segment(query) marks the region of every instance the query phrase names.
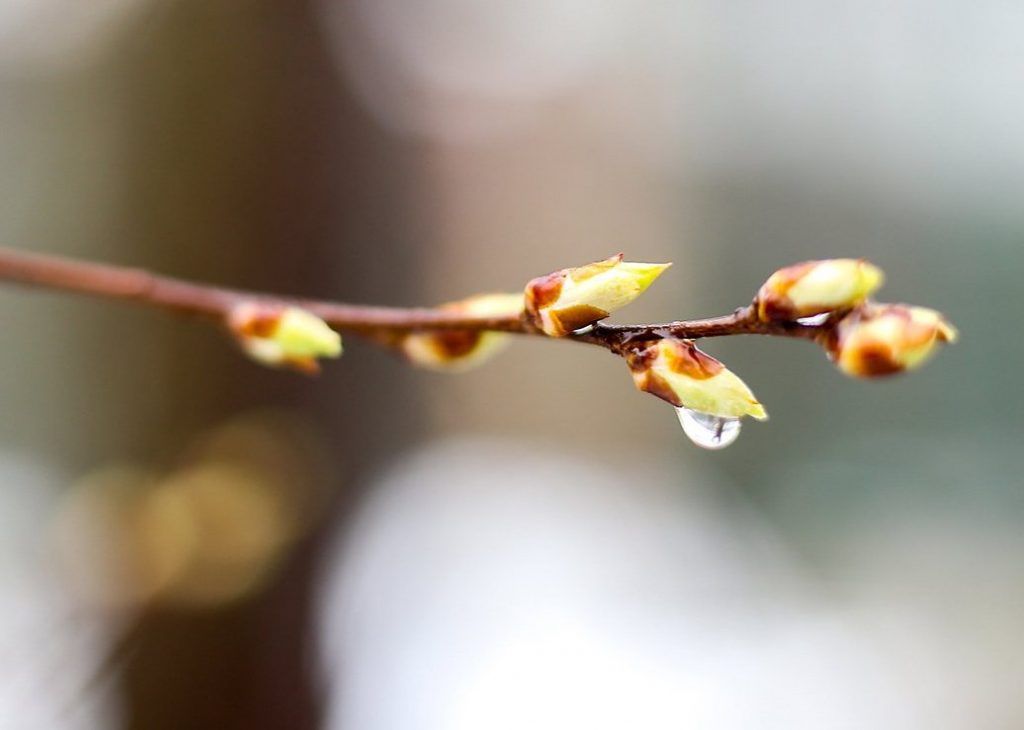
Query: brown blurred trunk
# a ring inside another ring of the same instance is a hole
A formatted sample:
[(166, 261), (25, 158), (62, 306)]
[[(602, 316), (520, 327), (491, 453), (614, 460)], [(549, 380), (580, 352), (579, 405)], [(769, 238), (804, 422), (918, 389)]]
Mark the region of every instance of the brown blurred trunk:
[[(308, 4), (190, 0), (161, 7), (159, 19), (140, 25), (128, 48), (109, 62), (123, 101), (123, 229), (124, 261), (223, 284), (366, 301), (415, 297), (418, 248), (406, 239), (410, 151), (380, 132), (354, 103), (335, 72)], [(314, 691), (317, 656), (311, 631), (313, 566), (323, 535), (302, 545), (268, 592), (240, 605), (207, 614), (153, 612), (143, 617), (130, 643), (125, 671), (128, 726), (142, 730), (193, 728), (304, 728), (317, 726), (321, 705)], [(409, 386), (384, 355), (360, 351), (313, 381), (252, 367), (204, 327), (167, 324), (163, 368), (171, 368), (167, 410), (137, 433), (134, 449), (146, 458), (172, 456), (191, 434), (244, 410), (265, 406), (302, 406), (335, 445), (332, 484), (339, 523), (350, 499), (345, 485), (409, 438), (417, 424)]]

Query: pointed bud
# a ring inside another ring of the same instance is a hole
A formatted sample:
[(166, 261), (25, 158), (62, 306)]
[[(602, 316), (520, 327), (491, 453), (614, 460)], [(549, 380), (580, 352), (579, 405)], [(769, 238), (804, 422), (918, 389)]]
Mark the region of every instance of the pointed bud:
[(342, 343), (340, 335), (329, 327), (324, 321), (307, 311), (297, 307), (284, 307), (254, 303), (245, 303), (235, 307), (228, 316), (228, 325), (243, 349), (253, 360), (271, 367), (287, 367), (311, 374), (319, 371), (317, 358), (338, 358), (342, 351)]
[(853, 377), (876, 377), (890, 375), (920, 367), (936, 351), (939, 344), (956, 342), (958, 332), (939, 312), (927, 308), (900, 304), (874, 304), (864, 306), (852, 312), (840, 322), (828, 349), (840, 370)]
[[(507, 343), (508, 337), (505, 333), (462, 330), (438, 330), (409, 333), (402, 338), (399, 345), (406, 358), (415, 365), (442, 372), (461, 372), (480, 365), (501, 350)], [(477, 317), (519, 316), (523, 311), (524, 299), (522, 294), (486, 294), (443, 305), (438, 308)]]
[(677, 407), (684, 407), (698, 412), (715, 416), (737, 418), (749, 415), (759, 420), (767, 420), (767, 413), (744, 382), (716, 359), (700, 351), (691, 340), (665, 338), (648, 343), (644, 348), (633, 352), (626, 357), (637, 388), (657, 396)]
[(547, 334), (553, 336), (565, 336), (576, 330), (595, 323), (639, 297), (670, 264), (657, 264), (625, 262), (621, 253), (608, 259), (581, 267), (565, 269), (531, 280), (525, 290), (526, 312), (533, 324)]
[(864, 259), (828, 259), (800, 263), (776, 271), (762, 286), (755, 301), (760, 319), (764, 321), (792, 320), (856, 306), (864, 301), (883, 284), (884, 276), (883, 271)]

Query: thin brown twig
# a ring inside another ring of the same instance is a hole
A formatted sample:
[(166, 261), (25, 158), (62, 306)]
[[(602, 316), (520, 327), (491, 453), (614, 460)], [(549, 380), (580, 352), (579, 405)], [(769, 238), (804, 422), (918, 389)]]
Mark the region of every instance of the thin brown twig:
[[(475, 317), (444, 309), (368, 306), (230, 289), (158, 275), (142, 269), (88, 262), (64, 257), (31, 253), (0, 247), (0, 280), (101, 297), (124, 300), (224, 322), (235, 307), (248, 302), (300, 306), (321, 318), (334, 328), (366, 335), (375, 340), (384, 342), (388, 333), (430, 330), (497, 331), (548, 337), (521, 316)], [(827, 332), (831, 324), (765, 323), (760, 320), (751, 305), (720, 317), (655, 324), (625, 325), (597, 324), (585, 331), (562, 339), (598, 345), (618, 354), (625, 354), (634, 343), (666, 336), (691, 339), (751, 334), (817, 339)]]

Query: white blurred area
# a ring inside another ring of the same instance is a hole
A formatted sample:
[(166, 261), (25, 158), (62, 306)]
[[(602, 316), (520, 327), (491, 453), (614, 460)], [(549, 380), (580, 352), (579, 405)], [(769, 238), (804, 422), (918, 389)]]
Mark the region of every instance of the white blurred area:
[[(867, 571), (851, 583), (855, 594), (837, 594), (807, 572), (765, 524), (722, 492), (728, 487), (709, 475), (649, 462), (627, 472), (525, 445), (487, 440), (457, 440), (437, 444), (404, 459), (379, 478), (352, 531), (335, 548), (335, 562), (321, 608), (331, 728), (449, 730), (480, 728), (702, 728), (715, 729), (932, 728), (1010, 727), (1017, 708), (1016, 683), (986, 673), (986, 664), (966, 659), (979, 635), (968, 626), (945, 623), (931, 599), (900, 594), (885, 578), (886, 546), (850, 545)], [(916, 553), (919, 571), (948, 564), (946, 554), (928, 549)], [(984, 616), (989, 632), (999, 624)]]
[(491, 3), (445, 0), (411, 3), (404, 0), (359, 0), (349, 5), (327, 1), (319, 2), (327, 27), (335, 33), (333, 48), (368, 107), (390, 128), (452, 140), (485, 138), (520, 127), (533, 116), (528, 106), (543, 103), (578, 88), (603, 70), (629, 16), (631, 5), (623, 0), (562, 0), (558, 2), (501, 0)]
[(46, 528), (57, 506), (67, 477), (36, 461), (0, 449), (0, 661), (0, 730), (87, 730), (114, 727), (118, 704), (110, 691), (117, 676), (101, 670), (119, 624), (107, 617), (85, 610), (68, 591), (51, 558)]
[(951, 200), (1013, 211), (1017, 195), (1011, 191), (1024, 182), (1024, 104), (1014, 90), (1024, 72), (1024, 5), (1003, 0), (956, 1), (938, 8), (926, 0), (857, 2), (794, 0), (777, 5), (748, 0), (733, 3), (584, 0), (470, 2), (466, 0), (362, 0), (352, 3), (319, 2), (340, 66), (362, 95), (367, 106), (384, 126), (455, 145), (536, 135), (561, 118), (595, 149), (609, 145), (685, 184), (698, 175), (718, 179), (767, 172), (834, 196), (855, 194), (897, 208), (942, 206)]
[(98, 55), (108, 51), (117, 34), (125, 30), (125, 24), (137, 18), (142, 9), (153, 4), (150, 0), (0, 0), (0, 77), (32, 76), (57, 72), (76, 72), (94, 62)]

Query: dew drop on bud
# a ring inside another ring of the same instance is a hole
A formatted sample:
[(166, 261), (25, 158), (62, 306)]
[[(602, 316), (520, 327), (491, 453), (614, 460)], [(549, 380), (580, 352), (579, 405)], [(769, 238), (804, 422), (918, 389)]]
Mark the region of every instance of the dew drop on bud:
[(738, 438), (741, 428), (741, 420), (737, 418), (717, 416), (692, 410), (684, 407), (676, 408), (678, 418), (685, 434), (696, 445), (704, 449), (715, 450), (724, 448), (730, 445)]
[(797, 323), (807, 326), (815, 326), (820, 325), (827, 321), (830, 315), (830, 312), (825, 312), (819, 314), (796, 319)]

